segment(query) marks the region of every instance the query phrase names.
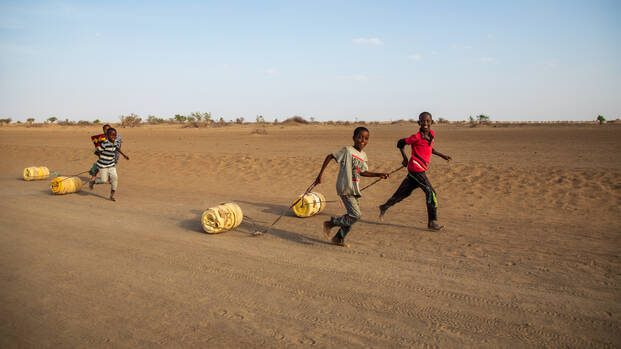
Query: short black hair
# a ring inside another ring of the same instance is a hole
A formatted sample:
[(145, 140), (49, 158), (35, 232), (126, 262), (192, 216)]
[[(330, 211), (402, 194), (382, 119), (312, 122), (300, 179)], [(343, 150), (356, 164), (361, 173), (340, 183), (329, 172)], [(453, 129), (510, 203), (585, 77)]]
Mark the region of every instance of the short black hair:
[(357, 127), (354, 131), (353, 138), (357, 137), (360, 132), (364, 131), (369, 132), (369, 131), (366, 127), (360, 126), (361, 127)]
[(419, 116), (419, 122), (423, 117), (428, 116), (433, 120), (433, 119), (432, 115), (428, 112), (424, 111), (426, 112), (422, 112)]
[(109, 135), (113, 130), (116, 134), (117, 130), (114, 128), (110, 127), (106, 132), (106, 136), (110, 136)]
[(106, 124), (102, 126), (102, 130), (104, 130), (105, 132), (106, 127), (110, 128), (112, 127), (108, 124)]

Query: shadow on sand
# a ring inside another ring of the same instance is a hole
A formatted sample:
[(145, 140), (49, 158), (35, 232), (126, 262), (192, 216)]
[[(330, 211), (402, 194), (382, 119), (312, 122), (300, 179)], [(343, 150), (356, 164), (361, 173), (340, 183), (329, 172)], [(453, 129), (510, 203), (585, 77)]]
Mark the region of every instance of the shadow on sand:
[[(257, 220), (245, 214), (244, 219), (238, 228), (233, 230), (247, 234), (250, 238), (261, 238), (261, 235), (257, 236), (254, 232), (259, 232), (290, 241), (306, 245), (310, 245), (318, 243), (325, 244), (331, 244), (321, 239), (305, 235), (290, 231), (279, 229), (275, 226), (268, 230), (269, 226), (272, 222), (266, 223)], [(201, 221), (202, 211), (196, 210), (189, 211), (195, 217), (182, 220), (177, 224), (180, 228), (207, 235), (211, 235), (204, 232)], [(263, 204), (266, 208), (263, 212), (279, 215), (288, 208), (288, 206)], [(233, 200), (233, 202), (254, 205), (254, 203), (241, 200)], [(292, 213), (290, 216), (295, 217)]]
[[(288, 206), (246, 201), (242, 200), (237, 200), (236, 202), (247, 204), (263, 208), (260, 212), (271, 214), (278, 216), (284, 213), (283, 217), (292, 217), (300, 219), (296, 216)], [(381, 222), (362, 219), (358, 222), (378, 226), (384, 226), (401, 228), (406, 229), (413, 229), (423, 231), (426, 229), (421, 229), (409, 226), (397, 224), (388, 223), (385, 221)], [(313, 217), (318, 217), (325, 216), (326, 221), (331, 216), (322, 212)]]

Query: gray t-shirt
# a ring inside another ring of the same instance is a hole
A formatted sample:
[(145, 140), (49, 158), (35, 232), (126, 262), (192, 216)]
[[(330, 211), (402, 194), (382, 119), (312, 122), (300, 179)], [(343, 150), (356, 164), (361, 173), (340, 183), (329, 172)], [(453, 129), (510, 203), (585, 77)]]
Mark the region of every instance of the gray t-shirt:
[(353, 146), (346, 146), (332, 154), (339, 165), (339, 172), (337, 177), (336, 188), (338, 195), (344, 195), (361, 196), (359, 185), (360, 173), (368, 171), (367, 157), (365, 152), (356, 150)]

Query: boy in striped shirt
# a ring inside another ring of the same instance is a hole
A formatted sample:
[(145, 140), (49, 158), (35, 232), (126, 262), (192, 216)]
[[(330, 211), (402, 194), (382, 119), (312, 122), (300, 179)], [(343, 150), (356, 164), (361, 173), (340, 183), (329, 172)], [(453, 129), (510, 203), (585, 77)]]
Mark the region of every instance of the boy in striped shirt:
[[(426, 173), (432, 154), (436, 155), (448, 161), (452, 159), (450, 156), (442, 154), (434, 149), (433, 145), (435, 134), (431, 129), (432, 119), (431, 113), (424, 112), (419, 115), (419, 124), (420, 128), (419, 132), (398, 141), (397, 146), (400, 150), (403, 160), (403, 166), (408, 168), (408, 174), (391, 198), (385, 203), (379, 206), (379, 220), (383, 221), (384, 215), (388, 208), (401, 201), (410, 195), (414, 189), (419, 187), (425, 192), (428, 217), (428, 228), (431, 230), (439, 230), (444, 227), (437, 224), (437, 201), (435, 192), (428, 179)], [(404, 150), (405, 144), (411, 145), (411, 156), (409, 162)]]
[[(99, 158), (96, 164), (99, 170), (102, 184), (110, 181), (111, 185), (110, 201), (116, 201), (114, 197), (115, 192), (118, 185), (118, 178), (115, 165), (116, 163), (116, 152), (120, 153), (127, 161), (130, 158), (124, 154), (115, 143), (118, 134), (114, 128), (109, 128), (106, 133), (107, 139), (99, 145), (95, 153)], [(89, 184), (89, 188), (92, 189), (95, 183), (96, 174), (91, 177)]]

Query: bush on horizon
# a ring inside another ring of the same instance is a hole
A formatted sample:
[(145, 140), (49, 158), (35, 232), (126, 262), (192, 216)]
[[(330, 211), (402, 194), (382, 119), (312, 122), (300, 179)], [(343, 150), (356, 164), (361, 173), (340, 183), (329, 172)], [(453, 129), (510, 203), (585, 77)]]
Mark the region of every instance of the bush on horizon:
[(121, 127), (136, 127), (141, 125), (142, 119), (137, 115), (133, 113), (131, 113), (131, 114), (127, 116), (121, 115), (120, 117), (121, 123)]

